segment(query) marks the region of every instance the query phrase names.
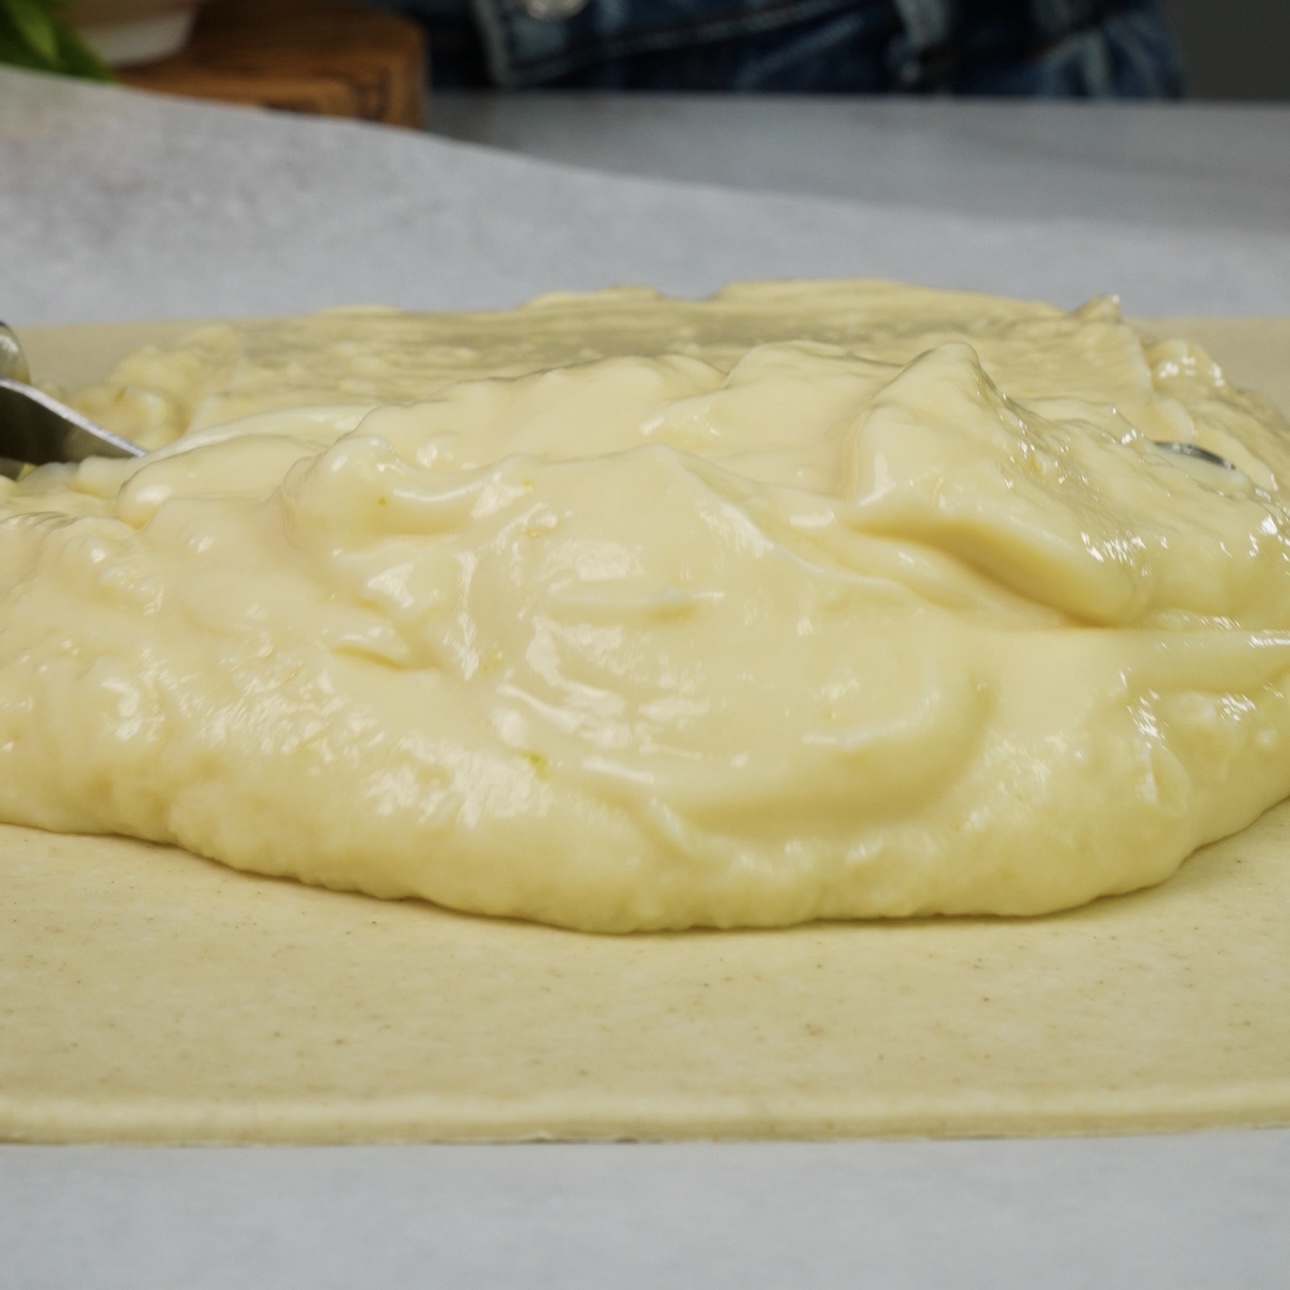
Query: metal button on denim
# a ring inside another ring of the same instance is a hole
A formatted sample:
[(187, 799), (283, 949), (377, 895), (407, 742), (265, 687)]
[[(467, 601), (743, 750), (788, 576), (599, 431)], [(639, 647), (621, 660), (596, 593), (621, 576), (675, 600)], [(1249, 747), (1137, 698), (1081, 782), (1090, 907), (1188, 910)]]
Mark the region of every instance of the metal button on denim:
[(522, 7), (531, 18), (544, 21), (557, 21), (574, 16), (587, 6), (588, 0), (522, 0)]

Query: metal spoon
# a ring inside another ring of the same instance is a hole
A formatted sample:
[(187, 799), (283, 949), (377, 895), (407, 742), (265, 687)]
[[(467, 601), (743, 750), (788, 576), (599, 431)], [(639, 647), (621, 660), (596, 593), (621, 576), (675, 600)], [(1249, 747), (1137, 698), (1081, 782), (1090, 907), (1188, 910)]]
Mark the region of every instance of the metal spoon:
[(1230, 470), (1235, 468), (1232, 462), (1217, 454), (1194, 443), (1178, 441), (1154, 441), (1156, 446), (1178, 454), (1192, 457)]
[(94, 456), (124, 458), (143, 456), (146, 450), (118, 436), (31, 385), (30, 372), (23, 349), (13, 331), (0, 322), (0, 474), (16, 479), (25, 467), (57, 462), (78, 462)]

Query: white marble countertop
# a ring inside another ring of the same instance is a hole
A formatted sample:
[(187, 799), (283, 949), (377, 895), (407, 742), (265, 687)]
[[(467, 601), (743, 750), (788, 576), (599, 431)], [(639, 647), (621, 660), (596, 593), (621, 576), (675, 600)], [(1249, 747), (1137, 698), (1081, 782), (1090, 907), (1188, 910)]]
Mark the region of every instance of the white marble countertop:
[[(1075, 301), (1098, 290), (1120, 289), (1135, 313), (1290, 313), (1290, 109), (663, 99), (435, 99), (433, 128), (488, 149), (416, 134), (177, 102), (0, 71), (0, 316), (14, 324), (289, 312), (358, 298), (425, 307), (508, 305), (547, 287), (593, 287), (630, 279), (694, 295), (738, 276), (878, 274)], [(265, 1150), (0, 1148), (0, 1287), (389, 1287), (409, 1285), (568, 1287), (1007, 1286), (1160, 1288), (1283, 1286), (1290, 1255), (1290, 1131), (1064, 1141)]]

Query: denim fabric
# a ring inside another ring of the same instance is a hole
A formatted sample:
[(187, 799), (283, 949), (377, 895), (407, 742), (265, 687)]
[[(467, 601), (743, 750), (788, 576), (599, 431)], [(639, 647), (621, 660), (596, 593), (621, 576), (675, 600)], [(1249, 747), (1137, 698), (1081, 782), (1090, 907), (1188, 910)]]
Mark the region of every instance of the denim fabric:
[(1184, 90), (1179, 60), (1156, 0), (472, 0), (378, 0), (421, 17), (430, 28), (434, 76), (437, 84), (567, 88), (872, 93), (896, 92), (1095, 97), (1179, 97)]

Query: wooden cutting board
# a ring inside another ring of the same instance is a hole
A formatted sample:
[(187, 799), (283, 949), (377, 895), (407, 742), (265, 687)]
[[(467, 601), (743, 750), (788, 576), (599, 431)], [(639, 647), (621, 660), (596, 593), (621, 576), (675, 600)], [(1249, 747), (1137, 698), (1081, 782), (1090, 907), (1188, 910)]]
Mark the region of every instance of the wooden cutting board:
[(420, 129), (424, 120), (427, 53), (423, 29), (407, 18), (336, 0), (214, 0), (200, 13), (191, 41), (182, 52), (159, 62), (120, 71), (121, 82), (140, 89), (309, 114), (355, 118)]

